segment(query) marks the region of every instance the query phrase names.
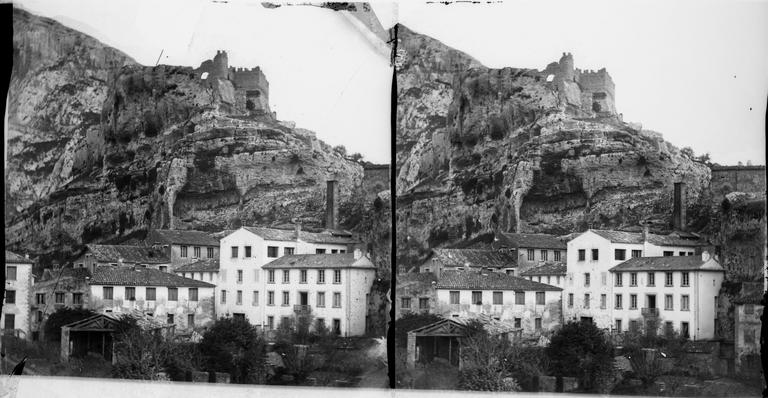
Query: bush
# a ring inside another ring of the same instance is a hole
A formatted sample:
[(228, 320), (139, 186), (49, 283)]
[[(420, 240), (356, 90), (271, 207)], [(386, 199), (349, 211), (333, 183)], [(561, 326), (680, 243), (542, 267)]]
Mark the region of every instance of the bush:
[(407, 345), (407, 333), (412, 330), (434, 323), (443, 319), (443, 318), (434, 314), (426, 314), (408, 313), (395, 321), (395, 341), (397, 345), (404, 347)]
[(502, 391), (517, 392), (522, 390), (514, 378), (507, 376), (502, 372), (498, 372), (493, 369), (476, 367), (474, 368), (468, 368), (464, 369), (459, 372), (458, 387), (461, 390), (484, 391)]
[(236, 318), (219, 318), (205, 333), (199, 347), (205, 371), (226, 372), (231, 375), (233, 383), (260, 383), (265, 377), (265, 344), (255, 328), (247, 320)]
[(596, 377), (607, 370), (613, 369), (613, 346), (603, 332), (590, 322), (580, 322), (576, 321), (565, 324), (552, 336), (550, 344), (545, 351), (550, 361), (550, 370), (557, 376), (569, 376), (579, 378), (580, 385), (591, 391), (597, 389)]

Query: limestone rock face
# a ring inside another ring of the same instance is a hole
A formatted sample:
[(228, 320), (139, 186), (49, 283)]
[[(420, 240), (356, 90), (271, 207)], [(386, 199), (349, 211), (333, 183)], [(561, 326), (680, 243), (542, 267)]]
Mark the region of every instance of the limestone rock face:
[(88, 242), (117, 242), (140, 237), (150, 228), (191, 228), (215, 231), (247, 224), (267, 224), (299, 221), (308, 227), (322, 227), (326, 180), (338, 180), (340, 203), (349, 199), (353, 188), (361, 185), (363, 166), (343, 158), (310, 131), (294, 128), (291, 124), (274, 120), (271, 114), (246, 117), (232, 108), (233, 85), (226, 79), (210, 84), (197, 78), (191, 67), (166, 66), (144, 67), (91, 38), (56, 23), (16, 9), (14, 45), (19, 58), (14, 60), (9, 109), (10, 141), (6, 171), (6, 246), (45, 256), (64, 257)]
[[(687, 206), (693, 209), (705, 200), (710, 177), (709, 167), (692, 161), (655, 132), (638, 129), (614, 115), (590, 113), (582, 108), (579, 84), (571, 81), (547, 82), (546, 75), (534, 69), (488, 68), (442, 44), (401, 27), (401, 37), (409, 55), (415, 57), (428, 51), (428, 61), (411, 59), (408, 54), (398, 72), (398, 107), (410, 107), (398, 115), (398, 138), (404, 136), (412, 145), (398, 145), (397, 181), (398, 255), (401, 261), (417, 260), (430, 248), (449, 244), (495, 230), (565, 234), (590, 228), (617, 228), (635, 226), (641, 221), (659, 221), (671, 225), (673, 182), (686, 182)], [(454, 72), (441, 72), (442, 59), (464, 60)], [(409, 49), (414, 46), (423, 49), (413, 54)], [(424, 122), (439, 119), (441, 123)]]

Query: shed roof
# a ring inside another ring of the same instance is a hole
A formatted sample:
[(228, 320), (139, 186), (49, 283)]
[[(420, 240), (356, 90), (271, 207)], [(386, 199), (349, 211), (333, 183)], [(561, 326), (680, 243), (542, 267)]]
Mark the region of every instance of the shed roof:
[(6, 264), (10, 263), (25, 264), (34, 264), (34, 262), (33, 261), (22, 256), (7, 250), (5, 252), (5, 262)]
[(542, 283), (531, 281), (527, 279), (501, 273), (493, 272), (484, 273), (472, 271), (442, 271), (436, 287), (438, 289), (491, 290), (537, 291), (563, 291), (558, 287)]
[(565, 250), (567, 247), (566, 243), (554, 235), (533, 233), (499, 233), (498, 235), (499, 243), (509, 247), (543, 249), (558, 249)]
[(668, 256), (664, 257), (643, 257), (633, 258), (623, 262), (608, 270), (612, 272), (633, 271), (694, 271), (698, 270), (705, 271), (724, 271), (723, 267), (715, 260), (711, 258), (703, 260), (701, 256)]
[(209, 283), (184, 277), (150, 268), (141, 267), (119, 266), (98, 266), (95, 270), (89, 284), (94, 285), (140, 286), (184, 287), (196, 287), (211, 288), (215, 286)]

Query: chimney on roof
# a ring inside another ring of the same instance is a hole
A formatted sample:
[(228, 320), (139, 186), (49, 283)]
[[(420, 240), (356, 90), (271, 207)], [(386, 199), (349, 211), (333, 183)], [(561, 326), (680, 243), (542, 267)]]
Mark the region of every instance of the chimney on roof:
[(686, 224), (686, 208), (685, 204), (686, 200), (686, 187), (684, 182), (675, 182), (674, 186), (673, 219), (673, 227), (675, 230), (684, 231)]
[(300, 223), (297, 222), (293, 225), (295, 225), (295, 239), (297, 242), (300, 238), (302, 228)]
[(29, 259), (30, 258), (29, 253), (26, 253), (25, 255), (25, 259)]
[(359, 248), (355, 248), (353, 252), (353, 258), (356, 260), (360, 259), (362, 257), (362, 253), (360, 249)]
[(334, 180), (327, 180), (327, 187), (326, 198), (327, 202), (326, 207), (326, 225), (325, 225), (327, 229), (337, 229), (338, 219), (338, 205), (337, 201), (338, 191), (338, 181)]
[(647, 223), (643, 223), (645, 224), (642, 224), (642, 234), (643, 242), (647, 242), (648, 241), (649, 233), (649, 226)]
[(709, 252), (705, 250), (703, 252), (702, 250), (701, 258), (703, 262), (706, 262), (710, 260), (711, 256)]

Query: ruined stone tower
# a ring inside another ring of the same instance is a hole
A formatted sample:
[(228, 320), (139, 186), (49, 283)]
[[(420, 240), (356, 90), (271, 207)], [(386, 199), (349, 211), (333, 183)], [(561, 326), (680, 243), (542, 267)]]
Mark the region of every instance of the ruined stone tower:
[(196, 76), (207, 84), (218, 88), (218, 79), (229, 81), (234, 91), (228, 100), (235, 109), (241, 112), (251, 114), (271, 114), (269, 106), (269, 84), (260, 67), (246, 68), (228, 66), (228, 57), (226, 51), (218, 50), (213, 60), (205, 60), (195, 71)]

